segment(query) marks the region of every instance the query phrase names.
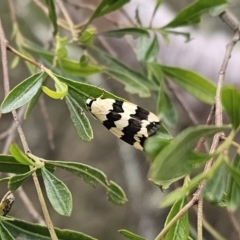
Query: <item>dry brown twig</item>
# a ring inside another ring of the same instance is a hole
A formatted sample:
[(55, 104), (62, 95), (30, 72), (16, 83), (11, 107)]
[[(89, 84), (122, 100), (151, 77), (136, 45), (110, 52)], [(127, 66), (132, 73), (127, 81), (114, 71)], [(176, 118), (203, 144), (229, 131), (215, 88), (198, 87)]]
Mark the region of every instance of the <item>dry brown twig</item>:
[[(8, 64), (6, 50), (10, 49), (7, 41), (5, 37), (4, 31), (2, 27), (1, 20), (0, 21), (0, 37), (1, 51), (2, 57), (3, 75), (3, 79), (4, 85), (5, 95), (7, 95), (10, 89), (9, 82), (8, 68)], [(34, 172), (32, 175), (35, 186), (39, 200), (40, 203), (43, 211), (44, 217), (52, 239), (56, 240), (58, 239), (57, 237), (49, 214), (47, 208), (41, 189), (36, 173)], [(16, 111), (14, 110), (12, 113), (15, 123), (16, 123), (18, 132), (26, 155), (27, 155), (31, 152), (29, 148), (22, 128)]]

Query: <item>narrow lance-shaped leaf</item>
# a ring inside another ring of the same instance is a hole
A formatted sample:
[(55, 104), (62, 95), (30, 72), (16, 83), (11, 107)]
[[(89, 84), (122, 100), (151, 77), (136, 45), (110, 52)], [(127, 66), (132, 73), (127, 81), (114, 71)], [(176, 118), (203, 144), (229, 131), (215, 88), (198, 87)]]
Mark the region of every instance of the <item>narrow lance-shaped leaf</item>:
[(122, 229), (118, 231), (119, 233), (123, 235), (125, 239), (136, 240), (144, 240), (146, 239), (129, 231), (124, 229)]
[(176, 84), (195, 97), (201, 101), (206, 103), (211, 104), (213, 103), (216, 91), (216, 87), (215, 86), (212, 82), (198, 74), (192, 71), (187, 70), (185, 69), (174, 67), (165, 66), (161, 65), (161, 68), (164, 74), (169, 77), (171, 81), (172, 81)]
[(55, 52), (57, 59), (66, 58), (68, 53), (67, 50), (66, 45), (67, 47), (68, 41), (67, 37), (60, 37), (59, 35), (57, 36), (56, 37), (56, 43)]
[(175, 190), (168, 194), (162, 202), (161, 205), (163, 207), (169, 206), (173, 204), (174, 202), (178, 201), (186, 196), (192, 190), (196, 188), (196, 187), (201, 181), (209, 179), (214, 176), (215, 172), (218, 168), (222, 162), (223, 158), (219, 158), (214, 164), (210, 170), (206, 172), (203, 172), (198, 175), (195, 177), (189, 182), (181, 188), (179, 188)]
[(224, 200), (223, 201), (225, 190), (226, 192), (226, 166), (223, 162), (216, 171), (213, 177), (208, 181), (207, 181), (206, 185), (203, 190), (203, 197), (209, 201), (210, 202), (216, 204), (221, 204)]
[(20, 163), (11, 155), (0, 155), (0, 172), (11, 173), (19, 174), (28, 172), (29, 171), (29, 167), (28, 165), (24, 165)]
[(156, 0), (156, 2), (154, 10), (152, 14), (152, 17), (151, 22), (152, 22), (155, 15), (157, 11), (163, 0)]
[[(229, 176), (227, 187), (228, 185), (227, 194), (227, 206), (231, 211), (235, 211), (238, 207), (240, 203), (240, 185), (237, 184), (231, 174)], [(232, 165), (235, 168), (240, 172), (240, 156), (237, 152), (233, 160)]]
[[(132, 78), (137, 79), (135, 80), (148, 88), (148, 89), (155, 90), (157, 86), (151, 82), (147, 78), (147, 77), (142, 74), (141, 73), (134, 70), (130, 67), (126, 65), (118, 59), (113, 57), (112, 56), (96, 47), (92, 46), (90, 47), (88, 47), (89, 52), (93, 58), (97, 60), (106, 66), (106, 70), (110, 70), (114, 71), (121, 72), (121, 73), (131, 77)], [(132, 82), (128, 83), (131, 84), (131, 83)]]
[[(21, 220), (15, 218), (14, 221), (7, 220), (2, 222), (4, 226), (8, 229), (15, 238), (21, 237), (22, 239), (35, 240), (51, 240), (51, 238), (47, 227), (46, 226), (42, 226), (38, 224), (35, 224)], [(90, 236), (83, 233), (71, 230), (65, 229), (54, 228), (54, 229), (59, 240), (98, 240), (95, 238)]]
[(101, 96), (103, 98), (110, 98), (118, 100), (125, 101), (125, 100), (112, 94), (111, 93), (106, 91), (103, 89), (84, 83), (78, 82), (67, 78), (61, 77), (63, 76), (56, 75), (57, 78), (61, 81), (65, 83), (69, 86), (69, 88), (73, 89), (74, 91), (69, 90), (73, 96), (74, 93), (74, 97), (78, 102), (82, 108), (86, 109), (86, 100), (89, 98), (96, 98)]
[(8, 181), (8, 186), (9, 190), (14, 191), (18, 189), (23, 183), (32, 173), (36, 171), (36, 168), (33, 168), (32, 170), (25, 173), (16, 175), (10, 178), (9, 183)]
[[(68, 58), (60, 58), (62, 59), (58, 59), (57, 63), (56, 70), (55, 72), (62, 75), (70, 74), (72, 76), (80, 77), (84, 77), (92, 75), (101, 72), (104, 67), (99, 65), (88, 64), (87, 66), (82, 64), (77, 61), (72, 60)], [(24, 43), (24, 47), (37, 54), (44, 59), (44, 61), (48, 63), (51, 68), (52, 64), (52, 63), (55, 57), (55, 53), (47, 52), (39, 47), (39, 46), (31, 42), (26, 40)]]
[(157, 35), (154, 35), (154, 37), (145, 54), (144, 61), (147, 62), (151, 62), (155, 61), (159, 53), (159, 45)]
[(24, 105), (31, 100), (31, 99), (37, 92), (38, 91), (42, 84), (42, 80), (43, 72), (41, 72), (33, 75), (23, 81), (11, 90), (2, 103), (0, 109), (2, 113), (7, 113), (12, 111)]
[(14, 238), (4, 225), (3, 225), (1, 221), (0, 222), (0, 239), (3, 240), (14, 240)]
[(72, 197), (71, 193), (65, 184), (48, 171), (44, 166), (41, 170), (42, 170), (42, 174), (44, 183), (48, 198), (51, 204), (56, 211), (60, 214), (66, 216), (70, 216), (72, 209)]
[(160, 119), (167, 125), (172, 126), (176, 124), (177, 120), (177, 113), (175, 108), (170, 98), (164, 89), (164, 84), (161, 84), (161, 85), (158, 96), (157, 105), (157, 112)]
[(240, 170), (227, 162), (225, 162), (227, 165), (232, 178), (233, 178), (236, 184), (240, 187)]
[(114, 78), (125, 85), (125, 90), (133, 94), (139, 94), (140, 97), (150, 97), (150, 93), (147, 87), (142, 84), (134, 77), (130, 75), (125, 74), (124, 72), (108, 69), (105, 70), (106, 73)]
[(76, 100), (72, 94), (72, 91), (74, 91), (74, 90), (70, 90), (68, 95), (66, 97), (66, 101), (68, 108), (70, 112), (70, 116), (76, 129), (78, 136), (84, 141), (89, 141), (93, 138), (93, 134), (91, 126), (89, 121), (79, 104)]
[(39, 88), (39, 89), (35, 95), (29, 102), (26, 110), (24, 114), (24, 119), (27, 119), (30, 115), (32, 112), (38, 101), (40, 96), (41, 96), (42, 92), (41, 88)]
[(198, 140), (202, 137), (207, 137), (212, 136), (218, 132), (230, 129), (230, 126), (217, 127), (213, 126), (198, 126), (196, 127), (191, 127), (184, 131), (176, 137), (157, 155), (152, 164), (150, 170), (150, 178), (157, 184), (161, 185), (165, 181), (172, 179), (177, 179), (182, 177), (193, 169), (200, 166), (198, 165), (204, 162), (211, 157), (207, 155), (196, 155), (196, 153), (192, 156), (194, 148)]
[[(186, 212), (170, 229), (165, 236), (164, 240), (177, 240), (188, 239), (189, 233), (189, 228), (188, 213)], [(184, 206), (186, 203), (185, 197), (175, 203), (172, 207), (167, 217), (165, 224), (165, 226), (169, 223)]]
[(81, 35), (79, 39), (80, 42), (85, 45), (93, 45), (94, 41), (94, 37), (96, 30), (95, 28), (89, 28), (85, 30)]
[(212, 8), (221, 5), (225, 4), (228, 2), (225, 0), (210, 0), (212, 1), (206, 0), (198, 0), (187, 7), (178, 13), (178, 14), (173, 20), (163, 27), (164, 28), (175, 28), (181, 26), (191, 25), (199, 23), (202, 15), (203, 14), (208, 11)]
[(103, 70), (104, 70), (104, 66), (99, 65), (87, 64), (82, 64), (76, 61), (73, 61), (69, 59), (61, 59), (57, 62), (59, 62), (59, 66), (63, 68), (63, 69), (66, 73), (71, 75), (74, 76), (86, 77), (91, 75), (99, 73)]
[(143, 36), (148, 37), (150, 36), (147, 30), (146, 30), (142, 28), (120, 28), (122, 29), (111, 30), (104, 32), (103, 32), (97, 34), (100, 35), (107, 37), (114, 37), (119, 38), (123, 37), (127, 35), (131, 35), (133, 38), (137, 38)]
[(109, 201), (110, 201), (116, 204), (124, 204), (127, 200), (126, 196), (121, 187), (119, 186), (115, 183), (111, 181), (108, 181), (106, 175), (101, 171), (88, 165), (79, 163), (72, 162), (52, 161), (48, 160), (46, 161), (47, 165), (51, 165), (64, 169), (81, 178), (87, 183), (94, 187), (99, 183), (105, 188), (106, 188), (108, 196)]
[(145, 37), (141, 37), (138, 41), (137, 48), (137, 57), (138, 61), (145, 62), (149, 63), (155, 61), (159, 53), (159, 46), (158, 39), (156, 35), (155, 34), (153, 39), (150, 39), (150, 38), (143, 36)]
[(54, 0), (45, 0), (48, 8), (49, 16), (50, 19), (52, 23), (54, 31), (53, 32), (54, 36), (55, 35), (59, 32), (58, 31), (57, 16), (56, 13)]
[(101, 2), (93, 13), (90, 19), (90, 21), (91, 21), (96, 18), (104, 15), (111, 12), (116, 10), (120, 8), (129, 2), (131, 1), (129, 0), (116, 0), (112, 1), (106, 0), (102, 0)]
[(19, 163), (26, 165), (30, 165), (34, 166), (35, 164), (31, 159), (26, 156), (26, 154), (24, 154), (18, 146), (17, 144), (11, 144), (9, 150), (10, 152)]
[(230, 120), (235, 130), (239, 128), (240, 124), (240, 90), (233, 86), (226, 86), (222, 88), (221, 96), (221, 100), (224, 108), (227, 113)]

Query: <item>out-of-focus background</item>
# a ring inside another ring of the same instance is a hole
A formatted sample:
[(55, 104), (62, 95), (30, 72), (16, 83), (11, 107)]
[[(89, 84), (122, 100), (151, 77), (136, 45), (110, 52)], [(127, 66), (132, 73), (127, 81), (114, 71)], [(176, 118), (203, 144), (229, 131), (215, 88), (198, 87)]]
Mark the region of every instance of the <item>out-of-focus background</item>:
[[(51, 148), (48, 139), (48, 130), (43, 115), (43, 111), (39, 103), (35, 108), (32, 115), (22, 123), (30, 148), (34, 154), (47, 159), (56, 159), (86, 163), (103, 171), (108, 178), (118, 183), (125, 191), (129, 201), (123, 206), (114, 205), (107, 201), (105, 190), (99, 185), (95, 190), (78, 178), (64, 171), (57, 171), (57, 176), (66, 183), (73, 195), (73, 212), (70, 218), (59, 216), (49, 204), (49, 210), (55, 226), (61, 228), (67, 228), (80, 231), (102, 240), (120, 240), (124, 238), (116, 231), (120, 229), (127, 229), (143, 236), (147, 239), (153, 239), (162, 228), (169, 209), (159, 208), (159, 203), (166, 193), (162, 192), (148, 180), (148, 174), (149, 165), (143, 153), (122, 142), (105, 129), (101, 124), (90, 117), (94, 133), (94, 139), (89, 143), (82, 142), (78, 137), (69, 116), (68, 110), (65, 103), (59, 100), (54, 100), (44, 96), (45, 107), (52, 127), (54, 148)], [(231, 37), (231, 33), (226, 25), (218, 18), (214, 18), (206, 14), (204, 15), (200, 24), (193, 28), (183, 28), (182, 30), (190, 32), (192, 40), (187, 44), (182, 36), (171, 36), (169, 45), (161, 41), (159, 59), (163, 64), (187, 68), (197, 72), (216, 83), (225, 48)], [(42, 46), (47, 50), (51, 46), (52, 30), (49, 20), (36, 4), (37, 1), (22, 0), (20, 1), (12, 1), (20, 29), (25, 37)], [(119, 11), (109, 14), (109, 18), (121, 22), (126, 26), (130, 25), (129, 18), (135, 21), (135, 12), (137, 8), (143, 25), (148, 25), (155, 5), (155, 0), (133, 0), (124, 7), (124, 11)], [(155, 102), (152, 98), (143, 99), (127, 93), (121, 84), (106, 76), (94, 75), (88, 78), (88, 82), (101, 87), (119, 96), (155, 112)], [(115, 53), (118, 58), (134, 69), (139, 68), (133, 51), (124, 39), (105, 39), (99, 40), (99, 46), (106, 51), (106, 47)], [(231, 229), (229, 221), (222, 220), (227, 218), (225, 212), (216, 211), (213, 206), (207, 205), (205, 214), (208, 221), (227, 239), (232, 240), (237, 239), (235, 233)], [(187, 0), (177, 1), (172, 0), (164, 2), (157, 12), (153, 24), (154, 28), (162, 26), (172, 19), (177, 11), (193, 1)], [(100, 1), (90, 0), (86, 1), (68, 0), (63, 2), (75, 24), (81, 22), (92, 13), (91, 6), (95, 6)], [(211, 108), (179, 90), (179, 95), (184, 102), (187, 109), (193, 113), (199, 124), (205, 122)], [(233, 52), (227, 72), (226, 79), (228, 83), (239, 84), (240, 48), (236, 47)], [(11, 18), (8, 1), (1, 1), (0, 8), (0, 14), (7, 39), (14, 46), (11, 38), (13, 31), (13, 22)], [(29, 221), (36, 222), (17, 193), (16, 200), (10, 215)], [(29, 76), (29, 72), (21, 59), (19, 65), (13, 69), (9, 69), (11, 88)], [(174, 135), (185, 128), (194, 124), (176, 100), (178, 112), (178, 124), (168, 129)], [(30, 178), (24, 183), (23, 188), (41, 215), (41, 209), (36, 196), (36, 191)], [(99, 32), (115, 28), (113, 23), (106, 18), (99, 18), (93, 21)], [(0, 131), (4, 132), (12, 123), (12, 114), (7, 114), (2, 117), (0, 124)], [(239, 18), (240, 2), (231, 0), (228, 8)], [(80, 50), (70, 50), (69, 55), (76, 60), (80, 57)], [(3, 84), (0, 80), (0, 101), (4, 98)], [(189, 213), (193, 224), (196, 225), (196, 216), (193, 211)], [(1, 151), (6, 145), (5, 139), (0, 139)], [(7, 191), (6, 186), (1, 185), (0, 196)], [(14, 56), (9, 52), (8, 54), (10, 64)], [(16, 133), (12, 140), (20, 143)], [(206, 240), (215, 239), (207, 234)], [(2, 71), (2, 65), (0, 65), (0, 74)]]

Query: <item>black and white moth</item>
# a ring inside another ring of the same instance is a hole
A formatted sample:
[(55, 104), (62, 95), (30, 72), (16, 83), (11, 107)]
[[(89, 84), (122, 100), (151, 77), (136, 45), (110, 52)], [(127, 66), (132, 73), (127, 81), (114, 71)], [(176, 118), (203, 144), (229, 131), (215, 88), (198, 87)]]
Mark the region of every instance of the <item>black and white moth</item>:
[(86, 102), (87, 108), (92, 115), (98, 120), (109, 130), (116, 136), (136, 148), (136, 149), (143, 150), (144, 143), (147, 138), (155, 133), (161, 124), (160, 119), (154, 114), (132, 103), (118, 100), (110, 99), (97, 98), (93, 99), (89, 97)]

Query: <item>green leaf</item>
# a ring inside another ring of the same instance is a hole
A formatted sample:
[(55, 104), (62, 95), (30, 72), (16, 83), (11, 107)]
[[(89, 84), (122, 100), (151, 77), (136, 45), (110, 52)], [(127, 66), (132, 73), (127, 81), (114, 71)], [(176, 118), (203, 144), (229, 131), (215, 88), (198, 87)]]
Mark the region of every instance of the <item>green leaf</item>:
[(122, 229), (117, 231), (119, 232), (119, 233), (123, 235), (126, 239), (135, 240), (144, 240), (146, 239), (142, 237), (131, 232), (127, 230)]
[(29, 102), (26, 110), (24, 115), (24, 119), (27, 119), (25, 118), (29, 117), (33, 110), (36, 105), (37, 101), (38, 102), (40, 95), (41, 97), (42, 91), (40, 87), (39, 89), (35, 95)]
[(82, 64), (76, 61), (73, 61), (69, 59), (61, 59), (57, 62), (59, 62), (59, 66), (62, 67), (65, 72), (73, 76), (77, 76), (86, 77), (95, 74), (99, 73), (105, 68), (102, 66), (95, 65), (87, 64), (89, 65)]
[(79, 39), (79, 40), (82, 44), (89, 45), (93, 45), (94, 41), (94, 37), (96, 30), (95, 28), (89, 28), (85, 30), (81, 35)]
[(1, 221), (0, 222), (0, 239), (3, 240), (14, 240), (14, 238), (4, 225), (3, 225)]
[(149, 159), (152, 161), (155, 159), (159, 152), (161, 152), (164, 147), (172, 140), (172, 137), (167, 131), (163, 125), (161, 125), (157, 132), (158, 133), (156, 133), (148, 138), (147, 139), (144, 144), (144, 149), (147, 154)]
[(228, 162), (224, 162), (227, 164), (229, 172), (230, 172), (231, 176), (234, 180), (236, 184), (240, 187), (240, 170), (232, 165), (231, 166)]
[(159, 45), (157, 35), (154, 35), (154, 37), (145, 54), (144, 61), (145, 62), (152, 62), (156, 60), (159, 53)]
[(41, 170), (42, 170), (42, 174), (45, 187), (48, 198), (55, 211), (62, 215), (66, 216), (70, 216), (71, 215), (72, 207), (72, 197), (71, 193), (65, 184), (48, 171), (44, 166)]
[(74, 95), (74, 98), (77, 99), (78, 102), (82, 108), (86, 109), (86, 100), (89, 98), (96, 98), (100, 97), (105, 98), (110, 98), (118, 100), (125, 101), (125, 100), (121, 98), (116, 96), (111, 93), (104, 90), (95, 86), (90, 85), (85, 83), (78, 82), (58, 75), (55, 75), (59, 80), (65, 83), (69, 86), (69, 88), (73, 89), (75, 91), (71, 91), (71, 95), (75, 94)]
[(193, 152), (195, 146), (198, 140), (202, 137), (209, 137), (219, 132), (230, 129), (229, 126), (218, 127), (212, 126), (198, 126), (196, 127), (190, 127), (182, 132), (176, 137), (157, 155), (152, 164), (150, 168), (150, 177), (153, 182), (160, 185), (165, 181), (173, 180), (173, 181), (182, 177), (186, 174), (190, 172), (195, 168), (199, 166), (211, 157), (210, 155), (201, 155)]
[(138, 91), (139, 93), (138, 94), (146, 97), (150, 96), (150, 92), (149, 89), (151, 90), (155, 90), (157, 86), (157, 85), (150, 81), (145, 76), (140, 73), (133, 70), (129, 67), (124, 64), (117, 59), (104, 52), (97, 48), (92, 46), (88, 48), (90, 53), (92, 57), (105, 64), (105, 72), (115, 77), (121, 82), (125, 85), (125, 87), (130, 89), (133, 88), (137, 88), (134, 92)]
[(89, 59), (87, 55), (83, 54), (82, 54), (79, 61), (80, 65), (85, 66), (87, 66), (89, 62)]
[(173, 35), (182, 36), (186, 39), (185, 42), (189, 42), (191, 40), (191, 36), (189, 32), (175, 31), (163, 28), (164, 29), (158, 29), (158, 31), (162, 36), (164, 39), (167, 45), (168, 43), (169, 45), (170, 41), (168, 34), (169, 36), (169, 34)]
[(162, 3), (163, 0), (156, 0), (156, 2), (154, 10), (152, 15), (152, 19), (153, 19), (159, 7)]
[(223, 162), (215, 172), (214, 176), (209, 180), (207, 181), (206, 185), (203, 190), (203, 195), (205, 199), (212, 203), (217, 204), (221, 203), (223, 201), (223, 197), (226, 189), (226, 166)]
[(209, 11), (210, 16), (214, 17), (218, 16), (222, 13), (228, 8), (228, 4), (226, 4), (228, 3), (224, 4), (214, 7), (211, 9)]
[(94, 19), (101, 16), (106, 15), (106, 14), (116, 10), (120, 8), (129, 2), (131, 1), (129, 0), (102, 0), (101, 2), (93, 13), (89, 21), (90, 22)]
[(32, 169), (32, 170), (25, 173), (16, 175), (10, 178), (9, 183), (8, 181), (8, 186), (9, 190), (14, 191), (18, 189), (23, 183), (32, 173), (36, 171), (36, 168)]
[(13, 156), (9, 155), (0, 155), (0, 172), (10, 173), (21, 174), (29, 171), (29, 166), (20, 164)]
[[(186, 212), (170, 229), (167, 233), (164, 238), (164, 240), (187, 240), (189, 235), (189, 226), (188, 213)], [(165, 226), (169, 223), (184, 206), (186, 203), (186, 202), (185, 198), (184, 198), (180, 200), (176, 202), (175, 202), (170, 211), (167, 217), (165, 224)]]
[(41, 72), (33, 75), (23, 81), (11, 90), (4, 100), (1, 105), (1, 112), (3, 113), (7, 113), (12, 111), (26, 104), (37, 92), (41, 86), (42, 84), (42, 80), (43, 72)]
[(56, 91), (54, 91), (45, 86), (42, 86), (42, 90), (45, 94), (54, 99), (61, 99), (66, 96), (66, 95), (68, 91), (68, 86), (66, 84), (62, 83), (61, 82), (61, 87), (57, 84), (55, 84), (56, 88)]
[(225, 0), (214, 0), (208, 1), (210, 0), (198, 0), (187, 7), (178, 13), (178, 14), (173, 20), (163, 27), (164, 28), (175, 28), (177, 27), (191, 25), (199, 23), (202, 15), (203, 14), (208, 11), (212, 8), (223, 4), (225, 4), (228, 2)]
[(154, 35), (154, 37), (152, 40), (148, 38), (144, 37), (141, 37), (138, 42), (137, 47), (137, 57), (138, 61), (143, 62), (147, 62), (149, 63), (155, 61), (159, 53), (159, 45), (158, 40), (156, 35)]
[(123, 72), (114, 70), (106, 69), (108, 70), (105, 70), (106, 73), (114, 78), (125, 85), (125, 90), (132, 94), (139, 94), (140, 97), (149, 97), (150, 95), (150, 93), (147, 87), (142, 84), (134, 77)]
[(186, 196), (191, 190), (196, 188), (196, 187), (201, 181), (209, 179), (214, 176), (213, 175), (221, 162), (220, 160), (219, 162), (215, 163), (212, 168), (208, 171), (207, 172), (203, 172), (198, 175), (192, 179), (191, 180), (187, 185), (185, 185), (181, 188), (179, 188), (173, 191), (169, 194), (163, 200), (161, 204), (161, 207), (166, 207), (171, 205), (177, 201), (178, 201)]
[(176, 84), (195, 97), (201, 101), (206, 103), (211, 104), (214, 102), (215, 92), (216, 94), (216, 88), (214, 84), (207, 79), (201, 76), (194, 72), (185, 69), (174, 67), (172, 67), (161, 65), (162, 70), (165, 75), (166, 75)]
[[(234, 178), (230, 175), (229, 177), (227, 187), (228, 185), (227, 194), (227, 206), (231, 211), (235, 211), (238, 207), (240, 203), (240, 185), (237, 184)], [(232, 165), (239, 173), (240, 171), (240, 156), (237, 152), (233, 160)]]
[[(83, 77), (89, 76), (98, 73), (100, 73), (104, 67), (102, 66), (90, 64), (89, 63), (86, 67), (86, 64), (82, 64), (76, 61), (69, 59), (61, 58), (63, 59), (58, 59), (57, 64), (57, 69), (61, 71), (59, 74), (63, 71), (68, 74), (72, 76)], [(27, 45), (23, 46), (40, 56), (51, 66), (55, 57), (55, 53), (47, 52), (41, 49), (38, 45), (34, 44), (31, 42), (27, 41)]]
[(164, 90), (164, 86), (162, 83), (161, 85), (158, 96), (157, 105), (157, 111), (158, 115), (161, 120), (162, 121), (169, 126), (174, 126), (177, 122), (177, 113), (175, 108), (170, 98), (166, 92)]
[[(14, 221), (4, 221), (2, 222), (4, 226), (8, 229), (15, 238), (20, 237), (22, 238), (20, 239), (31, 240), (51, 240), (48, 229), (46, 226), (42, 226), (40, 225), (27, 222), (18, 219), (14, 219)], [(71, 230), (65, 229), (54, 228), (57, 236), (59, 240), (97, 240), (97, 239), (85, 234)]]
[[(1, 178), (0, 181), (0, 183), (8, 183), (11, 177), (4, 177), (6, 178)], [(0, 215), (1, 217), (1, 213)]]
[(149, 74), (153, 76), (154, 78), (155, 76), (156, 81), (157, 79), (160, 84), (163, 82), (163, 73), (160, 65), (156, 62), (149, 62), (151, 63), (147, 63), (146, 66), (147, 69)]
[(19, 56), (15, 56), (12, 61), (10, 67), (11, 69), (15, 69), (13, 68), (17, 67), (18, 63), (19, 65), (19, 60), (20, 60)]
[[(28, 165), (24, 165), (18, 162), (13, 156), (9, 155), (0, 155), (0, 172), (11, 173), (17, 174), (21, 174), (25, 173), (29, 171), (29, 167)], [(47, 169), (52, 172), (54, 172), (54, 168), (50, 166), (47, 166)], [(39, 170), (37, 170), (37, 174), (39, 175)], [(35, 162), (34, 165), (36, 165)], [(36, 167), (41, 167), (39, 166), (38, 166)]]
[(227, 113), (228, 116), (232, 125), (235, 130), (240, 127), (240, 107), (239, 109), (240, 103), (240, 90), (233, 86), (226, 86), (222, 88), (221, 95), (221, 100), (224, 108)]
[(106, 175), (101, 171), (88, 165), (79, 163), (71, 162), (53, 161), (47, 160), (47, 164), (49, 164), (63, 169), (68, 171), (81, 178), (87, 183), (94, 187), (99, 183), (104, 187), (106, 188), (108, 196), (109, 201), (110, 201), (115, 204), (123, 204), (127, 201), (125, 193), (123, 191), (120, 186), (119, 186), (115, 183), (111, 181), (108, 181)]
[(58, 36), (56, 38), (56, 46), (55, 53), (58, 58), (66, 58), (68, 53), (66, 47), (66, 46), (68, 42), (67, 38), (66, 37), (62, 37)]
[(83, 141), (89, 141), (93, 138), (93, 134), (91, 126), (89, 121), (76, 99), (75, 99), (73, 94), (72, 94), (74, 90), (71, 90), (67, 96), (66, 97), (66, 101), (68, 108), (70, 112), (70, 116), (75, 127), (78, 135)]
[(55, 35), (59, 32), (58, 31), (57, 16), (56, 13), (54, 0), (45, 0), (46, 2), (47, 8), (48, 6), (49, 17), (52, 23), (54, 31), (53, 32), (54, 36)]
[(149, 37), (150, 37), (148, 31), (143, 28), (139, 28), (134, 27), (130, 28), (123, 28), (115, 30), (111, 30), (99, 33), (99, 35), (101, 35), (107, 37), (113, 37), (120, 38), (125, 36), (126, 35), (130, 35), (135, 39), (142, 36)]
[(20, 163), (24, 165), (30, 165), (35, 166), (35, 164), (31, 159), (26, 156), (26, 154), (24, 154), (18, 146), (18, 145), (13, 143), (12, 145), (11, 143), (9, 150), (10, 152), (16, 160)]
[(139, 26), (143, 26), (139, 15), (139, 8), (137, 5), (135, 12), (135, 19), (137, 23)]

